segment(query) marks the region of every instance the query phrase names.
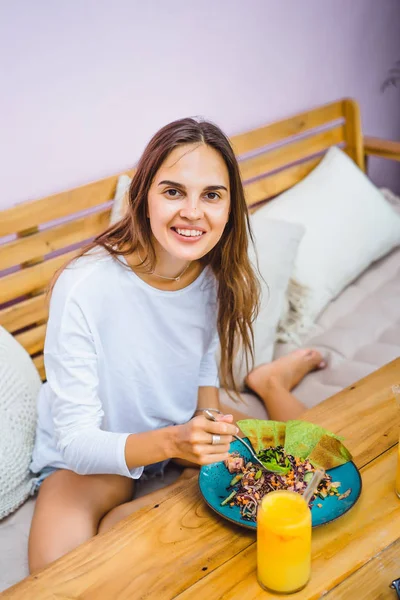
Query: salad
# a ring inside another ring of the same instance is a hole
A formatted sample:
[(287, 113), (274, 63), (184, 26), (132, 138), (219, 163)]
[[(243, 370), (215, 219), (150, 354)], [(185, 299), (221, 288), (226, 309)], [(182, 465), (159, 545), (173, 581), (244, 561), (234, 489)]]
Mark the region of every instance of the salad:
[[(231, 453), (225, 464), (230, 473), (234, 475), (227, 489), (228, 494), (220, 505), (239, 506), (242, 518), (255, 522), (258, 506), (267, 493), (278, 490), (286, 490), (303, 493), (317, 468), (330, 469), (345, 463), (352, 459), (350, 453), (341, 442), (341, 438), (317, 425), (306, 422), (293, 420), (286, 423), (281, 422), (247, 419), (236, 423), (248, 438), (261, 462), (273, 472), (263, 470), (259, 464), (249, 462), (237, 452)], [(344, 499), (351, 493), (351, 488), (342, 494), (339, 490), (341, 483), (332, 481), (332, 477), (326, 473), (310, 501), (310, 509), (317, 500), (317, 507), (321, 508), (323, 500), (329, 496), (337, 496), (339, 500)]]
[[(242, 518), (252, 521), (256, 521), (258, 506), (265, 495), (271, 491), (282, 490), (295, 491), (302, 494), (305, 490), (314, 473), (315, 469), (308, 459), (303, 460), (286, 453), (282, 446), (268, 448), (259, 453), (259, 457), (269, 463), (275, 462), (283, 468), (280, 472), (268, 472), (264, 470), (257, 464), (250, 462), (245, 463), (245, 459), (237, 452), (233, 452), (225, 463), (230, 473), (234, 474), (228, 489), (229, 494), (221, 503), (221, 505), (239, 506)], [(332, 495), (341, 496), (339, 491), (340, 482), (332, 482), (331, 476), (327, 474), (320, 483), (310, 502), (310, 509), (316, 498), (323, 499)]]

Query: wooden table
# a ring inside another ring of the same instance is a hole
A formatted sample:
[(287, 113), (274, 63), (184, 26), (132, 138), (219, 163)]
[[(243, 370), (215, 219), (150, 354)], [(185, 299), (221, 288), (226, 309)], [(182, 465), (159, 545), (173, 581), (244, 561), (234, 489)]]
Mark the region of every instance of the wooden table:
[[(183, 482), (172, 492), (161, 492), (159, 503), (144, 508), (116, 526), (113, 530), (86, 543), (35, 576), (31, 576), (1, 594), (1, 599), (59, 600), (64, 599), (106, 600), (141, 599), (168, 600), (174, 598), (181, 600), (253, 600), (279, 597), (263, 591), (256, 582), (256, 546), (254, 533), (231, 524), (220, 518), (207, 507), (201, 498), (196, 479)], [(362, 475), (363, 491), (357, 504), (340, 519), (313, 531), (312, 579), (304, 590), (290, 597), (296, 599), (395, 599), (396, 593), (388, 587), (391, 581), (400, 576), (400, 502), (394, 491), (400, 419), (400, 412), (391, 393), (391, 385), (400, 382), (400, 358), (306, 412), (304, 419), (321, 425), (343, 436)]]

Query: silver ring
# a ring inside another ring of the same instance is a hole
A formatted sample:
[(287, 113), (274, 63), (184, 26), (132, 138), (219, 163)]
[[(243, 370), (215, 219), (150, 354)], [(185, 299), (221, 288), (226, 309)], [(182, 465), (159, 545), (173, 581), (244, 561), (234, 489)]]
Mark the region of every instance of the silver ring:
[(221, 436), (217, 434), (212, 434), (212, 440), (211, 444), (214, 445), (220, 444), (221, 440)]

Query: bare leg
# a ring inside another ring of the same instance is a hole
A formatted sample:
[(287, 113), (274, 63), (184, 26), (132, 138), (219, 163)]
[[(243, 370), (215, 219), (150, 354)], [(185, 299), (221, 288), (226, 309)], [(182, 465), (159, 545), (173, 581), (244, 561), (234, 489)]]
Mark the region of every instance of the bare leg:
[[(298, 400), (293, 395), (280, 385), (276, 385), (274, 381), (265, 379), (263, 386), (257, 394), (262, 402), (265, 406), (268, 412), (268, 418), (272, 420), (286, 421), (290, 419), (294, 419), (301, 415), (306, 409), (302, 403)], [(234, 422), (251, 418), (261, 418), (252, 416), (250, 412), (245, 413), (240, 410), (240, 403), (236, 409), (231, 405), (225, 405), (221, 400), (220, 405), (221, 411), (225, 414), (232, 414)], [(242, 431), (239, 431), (239, 436), (243, 437)]]
[(171, 484), (148, 494), (115, 507), (103, 517), (99, 525), (98, 532), (100, 534), (107, 531), (120, 521), (136, 512), (146, 506), (150, 506), (155, 503), (157, 504), (171, 492), (181, 486), (183, 481), (189, 479), (198, 475), (199, 470), (195, 468), (185, 468), (177, 480)]
[(103, 516), (114, 507), (132, 498), (134, 484), (131, 479), (117, 475), (79, 475), (69, 470), (59, 470), (52, 474), (42, 483), (37, 500), (29, 537), (29, 564), (30, 572), (37, 571), (70, 551), (96, 534), (98, 530), (98, 525)]
[(265, 385), (258, 395), (264, 403), (268, 412), (269, 419), (279, 421), (285, 421), (299, 418), (306, 409), (305, 405), (299, 401), (296, 397), (284, 388), (271, 381), (265, 384)]
[(321, 354), (314, 350), (302, 349), (293, 352), (270, 363), (261, 365), (249, 373), (246, 379), (246, 385), (261, 398), (267, 410), (270, 419), (283, 421), (296, 418), (304, 412), (307, 408), (289, 391), (302, 380), (307, 373), (318, 368), (322, 368), (326, 366)]

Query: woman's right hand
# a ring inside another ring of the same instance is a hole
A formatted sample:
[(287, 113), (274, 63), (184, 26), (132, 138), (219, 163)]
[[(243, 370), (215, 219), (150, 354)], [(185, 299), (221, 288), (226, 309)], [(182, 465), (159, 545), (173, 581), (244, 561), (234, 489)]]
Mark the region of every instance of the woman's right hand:
[(203, 465), (226, 460), (228, 457), (229, 447), (234, 435), (238, 433), (238, 428), (233, 423), (233, 415), (216, 415), (217, 422), (207, 419), (204, 415), (200, 415), (193, 418), (188, 422), (182, 425), (175, 426), (174, 439), (174, 458), (182, 459), (199, 465)]

